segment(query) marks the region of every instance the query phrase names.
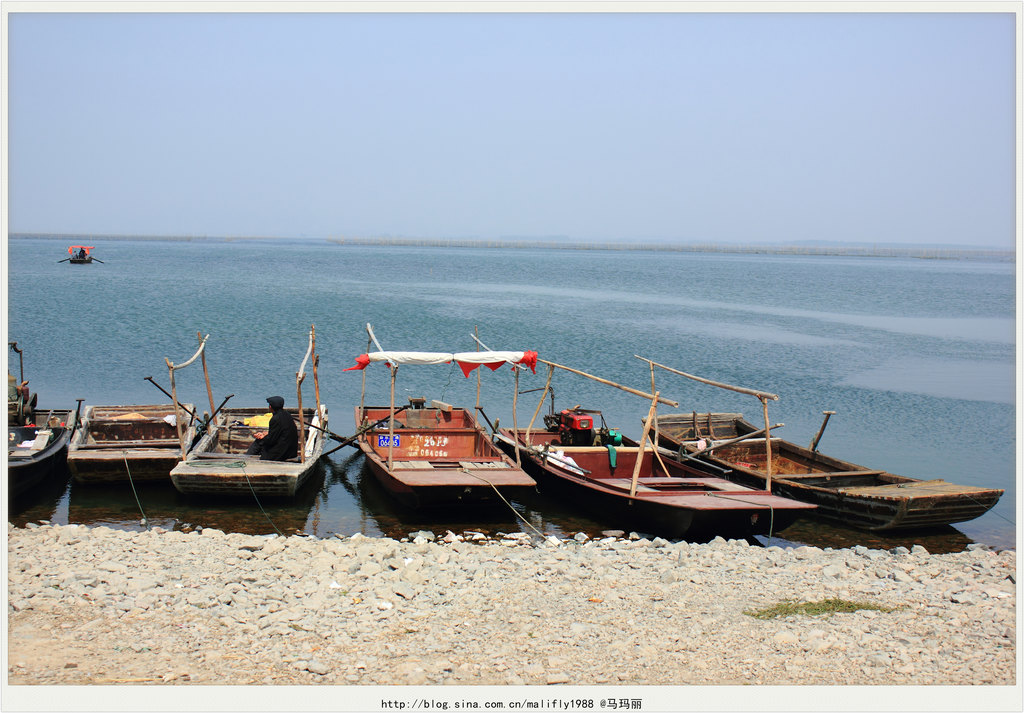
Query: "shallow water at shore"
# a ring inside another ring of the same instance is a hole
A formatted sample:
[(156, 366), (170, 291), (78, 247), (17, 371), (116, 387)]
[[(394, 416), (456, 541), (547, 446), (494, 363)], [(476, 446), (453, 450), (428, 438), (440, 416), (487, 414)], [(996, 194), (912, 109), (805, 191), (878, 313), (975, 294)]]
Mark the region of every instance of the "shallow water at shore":
[[(372, 476), (361, 455), (349, 450), (324, 459), (313, 478), (293, 500), (187, 497), (177, 492), (170, 483), (139, 483), (133, 491), (129, 483), (109, 485), (81, 485), (66, 476), (32, 492), (25, 502), (14, 503), (7, 520), (17, 526), (44, 521), (57, 525), (75, 524), (138, 531), (154, 527), (186, 531), (203, 528), (254, 535), (277, 534), (289, 535), (302, 534), (320, 537), (361, 535), (401, 539), (423, 529), (442, 537), (449, 530), (459, 535), (474, 531), (495, 539), (503, 533), (523, 533), (567, 538), (581, 532), (594, 539), (618, 528), (616, 522), (599, 520), (537, 490), (508, 503), (498, 502), (466, 508), (454, 507), (419, 512), (399, 505)], [(841, 527), (818, 519), (802, 518), (782, 532), (756, 538), (758, 544), (787, 547), (811, 545), (823, 548), (850, 548), (858, 545), (881, 550), (922, 545), (931, 553), (959, 552), (976, 541), (954, 526), (886, 535)], [(993, 535), (978, 541), (998, 549), (1014, 548), (1014, 543)]]

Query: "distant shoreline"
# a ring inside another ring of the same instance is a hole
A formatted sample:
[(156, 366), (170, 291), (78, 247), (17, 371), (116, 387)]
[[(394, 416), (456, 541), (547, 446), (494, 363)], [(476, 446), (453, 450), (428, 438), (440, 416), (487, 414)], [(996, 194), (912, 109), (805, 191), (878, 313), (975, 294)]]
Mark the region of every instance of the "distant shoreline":
[(430, 239), (408, 238), (312, 238), (306, 237), (286, 238), (271, 236), (147, 236), (100, 234), (10, 233), (8, 239), (38, 239), (80, 242), (111, 241), (232, 242), (267, 241), (323, 242), (337, 245), (360, 246), (387, 246), (439, 248), (518, 249), (673, 252), (858, 257), (893, 257), (950, 260), (974, 259), (1015, 262), (1017, 251), (992, 248), (969, 248), (953, 246), (924, 245), (920, 246), (875, 244), (868, 245), (820, 244), (737, 244), (704, 242), (700, 243), (604, 242), (579, 242), (564, 240), (497, 239)]

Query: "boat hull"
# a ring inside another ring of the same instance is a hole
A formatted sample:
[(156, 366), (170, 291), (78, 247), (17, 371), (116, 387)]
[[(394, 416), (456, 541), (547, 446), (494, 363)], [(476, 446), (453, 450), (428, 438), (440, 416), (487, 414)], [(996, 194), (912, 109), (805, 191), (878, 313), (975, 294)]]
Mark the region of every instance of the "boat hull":
[[(75, 481), (79, 483), (111, 483), (127, 481), (166, 481), (170, 472), (182, 458), (182, 444), (178, 441), (177, 427), (166, 419), (175, 414), (174, 406), (164, 405), (90, 406), (85, 408), (81, 423), (70, 443), (67, 458), (67, 465)], [(195, 426), (191, 422), (181, 428), (186, 451), (195, 437)], [(194, 412), (194, 407), (188, 403), (184, 405)]]
[[(371, 429), (362, 434), (357, 442), (371, 473), (395, 499), (410, 508), (426, 508), (495, 501), (535, 487), (535, 481), (494, 445), (466, 409), (443, 405), (439, 408), (421, 408), (405, 410), (395, 416), (399, 426), (393, 434), (386, 426)], [(357, 407), (355, 413), (356, 424), (370, 424), (388, 416), (389, 407)], [(398, 443), (388, 449), (393, 435)]]
[[(499, 442), (508, 453), (518, 449), (528, 471), (536, 477), (542, 490), (589, 511), (595, 518), (621, 529), (628, 528), (669, 538), (703, 541), (716, 537), (744, 538), (759, 535), (771, 535), (786, 528), (798, 518), (815, 509), (812, 505), (793, 501), (759, 490), (750, 489), (669, 460), (656, 463), (652, 449), (641, 453), (637, 447), (615, 447), (616, 465), (612, 468), (609, 450), (603, 447), (579, 447), (559, 448), (563, 456), (553, 458), (526, 447), (522, 435), (517, 439), (511, 430), (503, 430)], [(558, 434), (531, 434), (530, 443), (536, 446), (554, 442)], [(642, 459), (634, 493), (632, 476), (638, 455)], [(559, 463), (566, 455), (575, 466), (564, 467)]]
[[(41, 450), (34, 452), (15, 449), (8, 452), (8, 493), (13, 498), (21, 496), (54, 477), (59, 473), (66, 473), (66, 467), (69, 442), (73, 431), (73, 425), (52, 428), (53, 433), (52, 440)], [(25, 427), (8, 430), (13, 431), (22, 431)], [(18, 433), (17, 438), (24, 438), (24, 433)]]
[[(303, 409), (306, 438), (304, 446), (304, 459), (300, 461), (278, 461), (262, 460), (257, 456), (248, 456), (245, 452), (252, 441), (252, 433), (265, 427), (239, 425), (244, 419), (264, 413), (267, 409), (259, 407), (228, 409), (221, 412), (215, 425), (199, 441), (184, 461), (174, 466), (169, 475), (176, 490), (187, 495), (252, 496), (279, 498), (293, 498), (313, 476), (318, 462), (323, 453), (328, 417), (327, 406), (321, 405), (319, 415), (312, 409)], [(298, 409), (286, 409), (297, 420)]]
[[(998, 502), (1004, 490), (954, 484), (943, 480), (921, 480), (867, 468), (831, 457), (778, 438), (771, 437), (772, 469), (771, 490), (786, 497), (818, 505), (815, 516), (849, 527), (878, 532), (933, 528), (971, 520), (985, 513)], [(695, 437), (727, 440), (757, 430), (739, 414), (697, 414), (693, 416), (662, 416), (657, 419), (661, 445), (676, 452), (695, 453), (698, 449)], [(768, 482), (764, 438), (727, 445), (704, 454), (692, 462), (699, 467), (702, 462), (710, 465), (725, 478), (747, 486), (765, 488)]]

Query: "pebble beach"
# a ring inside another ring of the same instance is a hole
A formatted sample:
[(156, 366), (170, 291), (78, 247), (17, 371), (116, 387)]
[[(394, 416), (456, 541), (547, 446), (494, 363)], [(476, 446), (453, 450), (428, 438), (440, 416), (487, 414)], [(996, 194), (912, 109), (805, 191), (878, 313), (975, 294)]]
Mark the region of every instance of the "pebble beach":
[[(256, 536), (209, 530), (186, 533), (155, 528), (143, 531), (42, 523), (8, 530), (8, 692), (24, 695), (31, 686), (139, 686), (201, 689), (205, 686), (348, 686), (364, 692), (387, 686), (388, 699), (376, 695), (368, 709), (420, 708), (451, 701), (455, 688), (528, 692), (532, 710), (659, 709), (656, 687), (725, 686), (969, 686), (975, 699), (1019, 694), (1016, 649), (1017, 554), (976, 545), (955, 554), (929, 554), (922, 546), (884, 550), (763, 547), (721, 538), (702, 544), (642, 538), (634, 533), (560, 539), (513, 533), (490, 539), (478, 534), (414, 532), (407, 538)], [(806, 603), (826, 600), (862, 603), (855, 611), (758, 618), (755, 613), (783, 603)], [(437, 700), (414, 696), (425, 686)], [(588, 703), (569, 691), (587, 691)]]

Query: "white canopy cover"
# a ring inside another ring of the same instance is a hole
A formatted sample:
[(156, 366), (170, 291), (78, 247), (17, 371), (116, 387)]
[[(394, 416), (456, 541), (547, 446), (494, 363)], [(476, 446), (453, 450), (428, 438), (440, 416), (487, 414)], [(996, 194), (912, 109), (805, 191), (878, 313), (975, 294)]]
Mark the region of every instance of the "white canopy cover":
[(397, 365), (406, 364), (424, 365), (449, 363), (455, 361), (467, 377), (478, 366), (483, 365), (495, 371), (504, 364), (522, 364), (529, 367), (535, 373), (538, 353), (534, 351), (479, 351), (452, 353), (403, 351), (380, 351), (359, 355), (356, 359), (356, 364), (343, 370), (363, 370), (372, 362), (384, 362)]

